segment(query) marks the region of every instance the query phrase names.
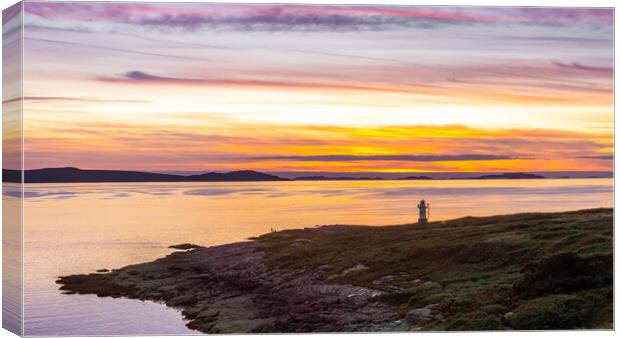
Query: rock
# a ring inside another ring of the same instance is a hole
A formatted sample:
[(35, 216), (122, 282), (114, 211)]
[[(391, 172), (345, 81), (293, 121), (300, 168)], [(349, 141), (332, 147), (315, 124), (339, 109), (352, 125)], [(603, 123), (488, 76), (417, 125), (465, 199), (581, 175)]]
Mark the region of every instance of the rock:
[(95, 271), (98, 273), (105, 273), (110, 272), (110, 270), (108, 269), (103, 268), (105, 269), (99, 269)]
[(430, 309), (422, 308), (417, 308), (419, 309), (414, 309), (407, 312), (406, 317), (407, 320), (411, 325), (416, 326), (422, 325), (433, 321), (434, 317)]
[(409, 331), (410, 328), (406, 321), (400, 320), (394, 320), (394, 321), (383, 323), (379, 326), (373, 327), (373, 333), (374, 331), (383, 332), (404, 332)]
[(207, 322), (210, 322), (216, 320), (220, 313), (220, 311), (214, 310), (207, 310), (209, 309), (199, 312), (199, 314), (195, 317), (202, 319)]
[(400, 322), (398, 314), (393, 312), (383, 312), (379, 313), (374, 313), (371, 317), (372, 321), (375, 323), (392, 322), (400, 325)]
[(193, 319), (197, 317), (201, 312), (203, 310), (199, 307), (196, 306), (192, 307), (187, 307), (184, 311), (183, 309), (182, 314), (185, 318), (189, 319)]
[(390, 284), (388, 283), (394, 281), (395, 277), (396, 276), (390, 275), (385, 275), (387, 276), (383, 276), (377, 279), (372, 281), (373, 285), (377, 285)]
[(351, 273), (368, 269), (368, 267), (362, 264), (358, 263), (352, 267), (349, 268), (342, 271), (341, 275), (345, 276), (346, 275)]
[(156, 291), (164, 293), (166, 293), (176, 289), (176, 286), (174, 285), (165, 285), (167, 286), (158, 287)]
[(183, 295), (175, 297), (169, 300), (167, 303), (173, 306), (184, 305), (193, 304), (197, 302), (197, 298), (196, 296), (191, 294), (186, 294), (188, 295)]
[(333, 270), (333, 267), (331, 265), (325, 264), (326, 265), (322, 265), (317, 268), (317, 270), (322, 271), (329, 271)]
[(181, 244), (173, 245), (169, 246), (169, 248), (181, 250), (187, 250), (201, 248), (205, 248), (202, 246), (190, 243), (183, 243)]
[(351, 273), (368, 269), (369, 267), (359, 263), (358, 263), (353, 266), (342, 271), (341, 273), (337, 274), (330, 275), (327, 279), (330, 280), (345, 276)]
[[(183, 316), (188, 320), (188, 327), (205, 333), (284, 332), (368, 331), (401, 330), (407, 326), (394, 308), (373, 299), (382, 292), (371, 288), (328, 282), (325, 277), (332, 272), (337, 273), (339, 269), (329, 265), (318, 267), (307, 265), (303, 268), (281, 268), (269, 266), (264, 261), (265, 252), (258, 250), (261, 245), (260, 240), (187, 251), (179, 251), (152, 262), (133, 265), (112, 272), (62, 277), (59, 282), (65, 292), (92, 293), (104, 296), (123, 297), (146, 300), (164, 301), (166, 305), (181, 308)], [(368, 269), (364, 264), (355, 264), (342, 272), (351, 273)]]

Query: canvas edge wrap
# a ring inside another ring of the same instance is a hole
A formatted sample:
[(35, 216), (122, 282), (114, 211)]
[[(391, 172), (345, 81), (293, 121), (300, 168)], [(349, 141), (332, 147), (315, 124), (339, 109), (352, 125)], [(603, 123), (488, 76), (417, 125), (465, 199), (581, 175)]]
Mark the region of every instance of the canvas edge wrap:
[(2, 262), (3, 266), (2, 276), (3, 278), (2, 327), (20, 336), (24, 335), (23, 316), (23, 196), (23, 124), (22, 120), (23, 104), (23, 3), (19, 2), (3, 10), (2, 14), (3, 72), (3, 119), (2, 123), (3, 133), (2, 141), (3, 153), (3, 193), (2, 197), (3, 207), (3, 258)]

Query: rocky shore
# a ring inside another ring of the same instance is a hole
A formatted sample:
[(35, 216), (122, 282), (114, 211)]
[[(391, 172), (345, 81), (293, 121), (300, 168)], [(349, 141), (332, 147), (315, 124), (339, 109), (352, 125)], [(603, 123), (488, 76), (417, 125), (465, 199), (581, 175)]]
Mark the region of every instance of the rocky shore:
[[(526, 214), (463, 219), (419, 225), (380, 227), (330, 226), (272, 233), (244, 242), (206, 248), (185, 245), (189, 250), (176, 252), (155, 261), (91, 274), (59, 277), (60, 290), (69, 294), (96, 294), (102, 297), (123, 297), (161, 302), (180, 309), (190, 328), (207, 333), (274, 332), (328, 332), (499, 329), (604, 328), (612, 326), (611, 259), (613, 217), (611, 208), (549, 214)], [(580, 302), (583, 312), (566, 314), (565, 306)]]

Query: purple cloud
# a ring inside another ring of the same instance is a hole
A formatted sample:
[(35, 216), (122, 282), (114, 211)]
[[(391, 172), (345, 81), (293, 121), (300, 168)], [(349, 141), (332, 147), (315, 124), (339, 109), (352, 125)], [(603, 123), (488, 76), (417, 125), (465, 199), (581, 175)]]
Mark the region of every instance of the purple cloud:
[(532, 23), (555, 25), (562, 24), (587, 24), (599, 26), (600, 25), (609, 25), (613, 23), (613, 19), (614, 13), (612, 8), (587, 8), (555, 7), (518, 7), (513, 8), (514, 14), (526, 21)]
[(560, 25), (585, 23), (595, 25), (603, 24), (608, 25), (613, 22), (613, 11), (609, 9), (551, 8), (509, 8), (465, 7), (397, 6), (297, 5), (230, 4), (151, 4), (129, 3), (27, 3), (26, 10), (30, 14), (51, 19), (64, 19), (83, 21), (97, 20), (165, 29), (196, 30), (201, 28), (239, 30), (285, 31), (289, 30), (308, 31), (344, 31), (389, 29), (396, 27), (407, 27), (430, 28), (440, 24), (505, 23), (515, 23)]
[(578, 158), (584, 159), (588, 159), (603, 160), (613, 160), (614, 158), (614, 156), (612, 155), (599, 155), (595, 156), (582, 156)]
[(584, 71), (601, 72), (612, 74), (613, 74), (613, 67), (603, 67), (589, 66), (581, 64), (576, 62), (570, 63), (564, 63), (555, 61), (551, 63), (558, 67), (568, 69), (580, 70)]
[(413, 88), (400, 87), (357, 84), (308, 82), (286, 81), (243, 79), (200, 78), (189, 78), (160, 76), (147, 73), (142, 71), (135, 70), (126, 73), (121, 77), (97, 77), (99, 81), (116, 83), (120, 82), (124, 83), (143, 84), (164, 84), (214, 86), (234, 86), (245, 87), (250, 86), (280, 88), (301, 88), (309, 90), (323, 89), (340, 90), (384, 91), (385, 92), (408, 93), (413, 92)]

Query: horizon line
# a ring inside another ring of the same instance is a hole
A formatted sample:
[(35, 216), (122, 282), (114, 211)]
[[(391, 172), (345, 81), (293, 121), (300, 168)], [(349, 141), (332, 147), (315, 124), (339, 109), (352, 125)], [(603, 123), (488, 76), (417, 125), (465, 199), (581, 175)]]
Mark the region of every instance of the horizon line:
[(391, 175), (406, 174), (420, 174), (424, 173), (433, 174), (442, 174), (493, 173), (596, 173), (614, 173), (614, 170), (530, 170), (526, 171), (522, 170), (484, 171), (418, 171), (414, 170), (410, 171), (396, 171), (392, 172), (388, 171), (330, 171), (294, 170), (290, 171), (284, 170), (267, 170), (245, 169), (224, 170), (214, 169), (195, 170), (173, 169), (118, 169), (96, 168), (90, 168), (70, 166), (59, 166), (57, 167), (23, 168), (18, 169), (8, 168), (2, 168), (2, 170), (25, 171), (51, 169), (69, 169), (88, 170), (111, 171), (121, 171), (138, 172), (163, 174), (173, 172), (200, 173), (226, 173), (242, 171), (252, 171), (264, 173), (283, 173), (290, 174), (301, 173), (346, 174), (387, 174)]

